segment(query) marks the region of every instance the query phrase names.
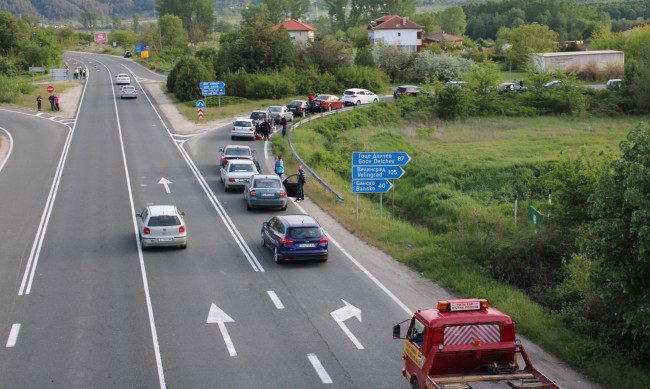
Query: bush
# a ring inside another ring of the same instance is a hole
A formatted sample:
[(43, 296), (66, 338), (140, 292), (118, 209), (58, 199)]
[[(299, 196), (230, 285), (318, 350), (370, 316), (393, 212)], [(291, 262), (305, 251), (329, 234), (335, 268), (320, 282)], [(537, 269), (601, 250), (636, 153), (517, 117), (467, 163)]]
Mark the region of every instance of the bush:
[(0, 76), (0, 103), (16, 103), (21, 95), (21, 82), (13, 78), (4, 76)]

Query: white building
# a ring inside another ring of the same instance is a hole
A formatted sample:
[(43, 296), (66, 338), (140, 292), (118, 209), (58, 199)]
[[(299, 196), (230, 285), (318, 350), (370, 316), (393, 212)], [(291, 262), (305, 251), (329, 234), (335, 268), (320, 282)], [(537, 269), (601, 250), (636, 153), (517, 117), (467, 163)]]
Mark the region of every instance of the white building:
[(408, 17), (404, 17), (391, 15), (386, 15), (372, 21), (368, 27), (368, 38), (372, 45), (381, 44), (395, 46), (399, 46), (410, 52), (418, 52), (422, 46), (422, 40), (424, 28), (422, 26), (410, 21)]
[(613, 67), (624, 67), (624, 52), (611, 50), (595, 50), (593, 51), (559, 52), (530, 54), (529, 57), (534, 69), (539, 72), (543, 72), (557, 70), (568, 71), (579, 71), (588, 66), (596, 66), (601, 70)]
[(317, 29), (304, 23), (299, 20), (293, 19), (286, 19), (286, 20), (272, 27), (272, 30), (277, 30), (283, 26), (288, 32), (293, 42), (297, 42), (301, 41), (306, 42), (307, 40), (312, 41), (314, 40), (314, 34)]

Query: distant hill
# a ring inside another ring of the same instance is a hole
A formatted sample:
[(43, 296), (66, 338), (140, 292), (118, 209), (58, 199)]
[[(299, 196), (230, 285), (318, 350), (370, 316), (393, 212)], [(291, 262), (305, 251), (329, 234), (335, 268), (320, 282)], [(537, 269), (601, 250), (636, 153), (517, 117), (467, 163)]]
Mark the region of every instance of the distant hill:
[(152, 14), (155, 0), (2, 0), (0, 3), (0, 11), (6, 11), (18, 16), (25, 14), (29, 14), (43, 18), (52, 23), (56, 21), (77, 20), (80, 14), (84, 12), (93, 12), (103, 16), (106, 20), (110, 20), (112, 15), (116, 14), (126, 17), (131, 17), (133, 13), (146, 14)]

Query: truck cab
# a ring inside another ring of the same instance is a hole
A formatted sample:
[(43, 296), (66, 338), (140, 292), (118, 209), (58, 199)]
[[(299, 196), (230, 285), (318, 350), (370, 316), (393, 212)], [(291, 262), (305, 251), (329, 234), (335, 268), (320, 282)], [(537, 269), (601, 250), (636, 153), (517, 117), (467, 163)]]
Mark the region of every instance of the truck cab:
[[(412, 318), (394, 326), (393, 331), (393, 339), (404, 339), (404, 355), (405, 365), (401, 372), (413, 389), (438, 388), (453, 388), (457, 389), (482, 388), (489, 383), (489, 388), (519, 388), (558, 389), (560, 388), (533, 367), (521, 343), (516, 337), (515, 322), (506, 314), (489, 306), (488, 300), (482, 299), (455, 300), (439, 301), (436, 309), (420, 310), (414, 313)], [(409, 322), (405, 336), (401, 337), (401, 325)]]

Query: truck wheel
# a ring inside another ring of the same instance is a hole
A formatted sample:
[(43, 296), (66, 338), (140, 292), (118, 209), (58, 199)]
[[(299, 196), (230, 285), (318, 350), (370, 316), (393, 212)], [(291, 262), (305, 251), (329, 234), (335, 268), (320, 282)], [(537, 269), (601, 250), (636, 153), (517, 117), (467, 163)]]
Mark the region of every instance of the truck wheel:
[(419, 382), (418, 384), (417, 378), (414, 378), (411, 383), (411, 389), (420, 389), (419, 386)]

